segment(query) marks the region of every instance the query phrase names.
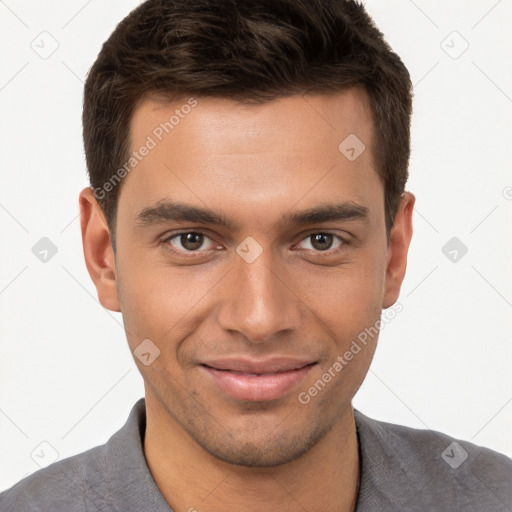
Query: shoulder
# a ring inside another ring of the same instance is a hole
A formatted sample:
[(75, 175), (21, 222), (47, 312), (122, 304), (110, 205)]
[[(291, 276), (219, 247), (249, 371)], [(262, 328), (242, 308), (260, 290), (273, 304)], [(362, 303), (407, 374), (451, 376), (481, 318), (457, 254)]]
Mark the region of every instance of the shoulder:
[(35, 512), (51, 510), (58, 511), (110, 510), (108, 508), (99, 506), (102, 499), (101, 484), (98, 480), (106, 471), (106, 457), (107, 445), (103, 445), (82, 453), (57, 462), (28, 476), (9, 489), (0, 494), (0, 511), (5, 512)]
[(134, 405), (124, 426), (111, 437), (106, 444), (97, 447), (55, 463), (27, 477), (11, 488), (0, 494), (0, 512), (89, 512), (93, 510), (102, 512), (142, 510), (144, 507), (155, 512), (168, 512), (170, 509), (158, 489), (147, 466), (143, 450), (143, 443), (145, 428), (145, 404), (143, 398)]
[(355, 418), (360, 442), (361, 460), (364, 479), (361, 488), (362, 498), (370, 502), (390, 505), (388, 509), (397, 508), (411, 510), (445, 510), (458, 511), (476, 509), (490, 511), (512, 510), (512, 459), (502, 454), (466, 441), (453, 438), (443, 433), (426, 429), (417, 429), (375, 420), (355, 410)]

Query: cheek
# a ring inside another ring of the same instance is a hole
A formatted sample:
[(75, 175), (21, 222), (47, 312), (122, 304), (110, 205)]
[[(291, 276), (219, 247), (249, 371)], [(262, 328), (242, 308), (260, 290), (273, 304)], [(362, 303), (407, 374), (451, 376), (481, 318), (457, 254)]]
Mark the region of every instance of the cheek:
[(368, 267), (360, 266), (350, 272), (339, 272), (337, 277), (324, 283), (323, 292), (309, 299), (316, 304), (315, 316), (320, 319), (323, 330), (331, 339), (330, 348), (326, 358), (322, 361), (319, 379), (329, 383), (330, 392), (323, 394), (318, 402), (317, 407), (332, 407), (334, 411), (342, 401), (349, 402), (361, 385), (367, 373), (375, 351), (379, 334), (379, 320), (381, 315), (383, 287), (382, 280), (382, 268), (370, 264)]
[(300, 290), (298, 294), (313, 311), (319, 317), (336, 332), (340, 339), (346, 340), (347, 337), (356, 336), (362, 330), (374, 324), (379, 317), (382, 309), (385, 271), (385, 258), (369, 251), (359, 251), (357, 255), (338, 268), (326, 269), (321, 267), (300, 277)]
[(129, 343), (132, 349), (145, 338), (153, 340), (163, 349), (193, 330), (194, 326), (190, 324), (208, 301), (208, 295), (214, 288), (220, 276), (216, 272), (192, 271), (188, 268), (176, 269), (154, 261), (144, 263), (144, 258), (134, 253), (125, 258), (118, 268), (118, 286), (121, 309)]

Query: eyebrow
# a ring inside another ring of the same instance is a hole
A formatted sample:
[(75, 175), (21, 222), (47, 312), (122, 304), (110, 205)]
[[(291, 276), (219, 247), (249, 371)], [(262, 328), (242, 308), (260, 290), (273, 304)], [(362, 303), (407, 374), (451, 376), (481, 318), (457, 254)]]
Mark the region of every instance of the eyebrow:
[[(183, 203), (164, 200), (166, 201), (159, 201), (156, 205), (144, 208), (136, 215), (135, 222), (140, 227), (172, 221), (178, 222), (180, 221), (221, 226), (233, 231), (240, 230), (240, 226), (235, 222), (227, 218), (223, 213), (214, 211), (208, 208), (204, 208)], [(302, 225), (334, 221), (368, 220), (369, 209), (365, 206), (349, 201), (340, 203), (320, 205), (312, 208), (284, 214), (277, 224), (292, 225)]]

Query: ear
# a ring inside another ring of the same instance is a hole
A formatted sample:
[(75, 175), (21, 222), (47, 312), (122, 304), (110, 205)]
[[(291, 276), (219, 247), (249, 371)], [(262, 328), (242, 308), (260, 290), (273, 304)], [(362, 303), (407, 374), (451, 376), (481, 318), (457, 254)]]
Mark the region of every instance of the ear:
[(81, 228), (82, 240), (85, 260), (87, 269), (96, 287), (99, 301), (106, 309), (120, 313), (119, 301), (117, 294), (115, 260), (108, 227), (104, 214), (90, 187), (81, 190), (79, 197)]
[(407, 255), (413, 231), (412, 222), (412, 217), (415, 200), (415, 196), (409, 192), (404, 192), (399, 207), (395, 216), (395, 221), (390, 233), (390, 239), (388, 250), (383, 308), (387, 308), (393, 305), (398, 299), (402, 283), (405, 276), (407, 261)]

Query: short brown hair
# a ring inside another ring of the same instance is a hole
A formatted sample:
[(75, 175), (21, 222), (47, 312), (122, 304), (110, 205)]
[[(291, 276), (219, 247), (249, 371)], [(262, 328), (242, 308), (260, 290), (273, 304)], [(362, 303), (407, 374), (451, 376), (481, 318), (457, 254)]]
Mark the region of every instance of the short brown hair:
[(409, 73), (401, 60), (391, 49), (361, 3), (348, 0), (146, 0), (121, 21), (103, 46), (85, 81), (83, 109), (83, 133), (86, 159), (91, 186), (102, 193), (96, 196), (106, 216), (114, 250), (117, 200), (121, 185), (103, 187), (130, 156), (130, 123), (135, 109), (142, 100), (153, 94), (162, 94), (177, 97), (190, 95), (222, 97), (244, 102), (259, 103), (296, 94), (331, 92), (353, 86), (362, 87), (369, 96), (375, 131), (372, 149), (378, 172), (384, 185), (386, 228), (388, 238), (407, 179), (410, 150), (410, 120), (412, 108), (412, 88)]

